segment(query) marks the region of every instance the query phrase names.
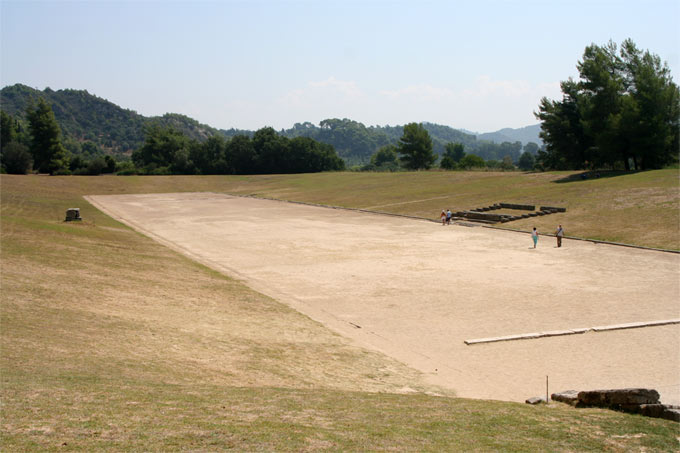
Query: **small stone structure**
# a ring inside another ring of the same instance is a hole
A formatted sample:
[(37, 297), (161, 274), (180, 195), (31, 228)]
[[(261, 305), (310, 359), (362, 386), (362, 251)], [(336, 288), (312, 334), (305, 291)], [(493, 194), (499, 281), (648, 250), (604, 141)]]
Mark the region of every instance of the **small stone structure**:
[(659, 400), (659, 394), (656, 390), (639, 388), (627, 388), (625, 389), (618, 389), (583, 391), (570, 390), (552, 394), (551, 399), (569, 404), (575, 407), (599, 407), (622, 411), (651, 417), (660, 418), (680, 422), (680, 406), (661, 404)]
[[(515, 220), (526, 218), (546, 215), (561, 212), (566, 212), (566, 208), (560, 207), (550, 207), (542, 206), (536, 211), (534, 205), (526, 205), (500, 202), (489, 206), (481, 207), (463, 211), (458, 211), (453, 214), (454, 220), (469, 220), (473, 222), (492, 224), (500, 223), (504, 223)], [(516, 215), (489, 213), (488, 211), (498, 210), (499, 209), (506, 209), (528, 211), (527, 213)]]
[(81, 221), (82, 219), (80, 216), (80, 212), (79, 208), (70, 208), (66, 210), (66, 216), (65, 220), (66, 222), (71, 221)]

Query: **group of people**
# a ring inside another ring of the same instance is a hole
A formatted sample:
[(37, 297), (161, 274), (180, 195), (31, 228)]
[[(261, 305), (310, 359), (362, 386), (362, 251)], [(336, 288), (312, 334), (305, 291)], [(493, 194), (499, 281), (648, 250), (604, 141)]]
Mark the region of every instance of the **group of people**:
[[(561, 224), (556, 228), (555, 234), (557, 241), (557, 247), (561, 247), (562, 245), (562, 239), (564, 236), (564, 230)], [(537, 227), (534, 227), (531, 234), (534, 246), (533, 248), (536, 248), (538, 240), (538, 232), (536, 228)]]
[(450, 224), (452, 217), (452, 212), (448, 209), (444, 210), (443, 209), (440, 216), (442, 223), (442, 225), (445, 225)]

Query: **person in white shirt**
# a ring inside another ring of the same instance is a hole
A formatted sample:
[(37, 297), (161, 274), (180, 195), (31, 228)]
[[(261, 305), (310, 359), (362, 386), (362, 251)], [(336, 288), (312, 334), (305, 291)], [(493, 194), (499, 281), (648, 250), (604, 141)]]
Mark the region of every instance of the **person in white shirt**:
[(538, 239), (538, 233), (536, 227), (534, 227), (532, 232), (531, 234), (534, 246), (533, 248), (536, 248), (537, 243)]

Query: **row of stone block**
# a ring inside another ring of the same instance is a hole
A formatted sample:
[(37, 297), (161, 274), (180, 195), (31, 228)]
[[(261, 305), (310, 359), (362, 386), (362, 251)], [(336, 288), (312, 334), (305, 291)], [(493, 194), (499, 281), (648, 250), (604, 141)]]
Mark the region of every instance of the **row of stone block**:
[(661, 404), (659, 400), (659, 394), (655, 389), (632, 388), (616, 389), (581, 391), (569, 390), (564, 392), (554, 393), (550, 396), (552, 400), (566, 403), (576, 407), (600, 407), (653, 417), (666, 419), (680, 422), (680, 406)]
[(535, 205), (526, 205), (518, 204), (504, 203), (502, 202), (499, 204), (501, 208), (508, 209), (521, 210), (534, 211), (535, 209)]
[[(489, 206), (477, 208), (465, 211), (458, 211), (453, 214), (453, 218), (462, 218), (483, 223), (503, 223), (526, 218), (546, 215), (559, 212), (566, 212), (566, 208), (548, 207), (540, 207), (540, 211), (534, 211), (535, 205), (527, 205), (504, 203), (496, 203)], [(488, 213), (488, 211), (496, 210), (501, 208), (509, 209), (533, 211), (525, 214), (518, 215), (498, 214)]]

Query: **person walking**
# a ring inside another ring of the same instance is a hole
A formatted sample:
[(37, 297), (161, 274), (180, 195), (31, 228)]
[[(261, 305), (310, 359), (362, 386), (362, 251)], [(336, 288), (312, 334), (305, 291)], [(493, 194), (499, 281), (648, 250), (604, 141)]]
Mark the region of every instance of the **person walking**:
[(452, 213), (449, 208), (448, 210), (447, 208), (446, 215), (446, 224), (450, 224), (450, 222), (452, 217)]
[(534, 246), (532, 247), (535, 248), (536, 248), (538, 239), (538, 233), (536, 227), (534, 227), (532, 232), (531, 234)]
[(442, 225), (445, 225), (446, 223), (446, 215), (447, 217), (445, 210), (442, 210), (441, 215), (440, 213), (440, 218), (442, 222)]
[(557, 229), (555, 233), (557, 240), (557, 247), (561, 247), (562, 243), (562, 239), (564, 235), (564, 231), (561, 224), (559, 224)]

